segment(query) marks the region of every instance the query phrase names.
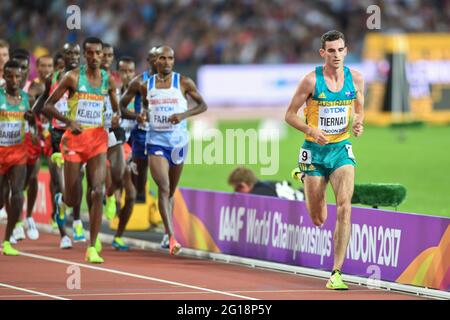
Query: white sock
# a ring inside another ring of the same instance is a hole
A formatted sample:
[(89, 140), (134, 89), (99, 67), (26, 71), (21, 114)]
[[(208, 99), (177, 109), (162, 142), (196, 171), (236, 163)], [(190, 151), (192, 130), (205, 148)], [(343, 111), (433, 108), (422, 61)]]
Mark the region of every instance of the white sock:
[(63, 201), (63, 194), (61, 193), (57, 193), (61, 195), (61, 196), (57, 198), (59, 199), (58, 203), (55, 204), (58, 206), (65, 205)]
[(82, 222), (79, 218), (78, 220), (74, 220), (73, 223), (73, 225), (74, 227), (78, 225), (82, 225)]

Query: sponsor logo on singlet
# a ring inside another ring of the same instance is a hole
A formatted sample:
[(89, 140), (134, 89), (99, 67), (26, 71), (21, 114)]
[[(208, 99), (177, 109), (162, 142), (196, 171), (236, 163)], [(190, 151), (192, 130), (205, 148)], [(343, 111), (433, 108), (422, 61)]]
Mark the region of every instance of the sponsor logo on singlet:
[(24, 131), (24, 127), (23, 112), (12, 112), (2, 111), (0, 114), (0, 146), (10, 146), (15, 145), (21, 143)]
[(318, 128), (328, 135), (340, 134), (345, 133), (348, 123), (348, 118), (349, 106), (337, 106), (335, 107), (319, 107)]
[(95, 126), (101, 126), (103, 123), (103, 117), (104, 97), (99, 95), (87, 94), (79, 93), (78, 98), (78, 104), (76, 116), (76, 121), (82, 125)]

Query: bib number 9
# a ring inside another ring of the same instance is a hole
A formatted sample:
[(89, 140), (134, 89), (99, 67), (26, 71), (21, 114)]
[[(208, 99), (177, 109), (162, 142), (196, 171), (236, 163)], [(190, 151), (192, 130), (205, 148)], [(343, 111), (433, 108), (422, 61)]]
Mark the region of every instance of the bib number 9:
[(301, 163), (307, 164), (311, 164), (312, 160), (311, 151), (306, 149), (301, 148), (300, 150), (298, 162)]

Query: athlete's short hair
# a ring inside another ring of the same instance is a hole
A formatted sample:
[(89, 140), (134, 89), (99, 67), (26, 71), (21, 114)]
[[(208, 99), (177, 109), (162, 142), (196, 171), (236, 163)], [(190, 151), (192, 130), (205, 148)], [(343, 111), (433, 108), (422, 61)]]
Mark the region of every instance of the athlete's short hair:
[(160, 46), (161, 45), (158, 45), (153, 47), (149, 50), (148, 54), (151, 54), (156, 55), (156, 52)]
[(228, 184), (231, 185), (238, 185), (242, 183), (245, 183), (250, 186), (253, 186), (258, 180), (255, 175), (253, 171), (247, 168), (243, 167), (237, 167), (237, 168), (233, 170), (230, 174), (228, 178)]
[(86, 50), (86, 46), (88, 43), (93, 44), (100, 44), (102, 48), (102, 50), (104, 45), (100, 38), (94, 37), (87, 37), (83, 42), (83, 50)]
[(328, 41), (334, 41), (340, 39), (342, 39), (344, 42), (345, 44), (345, 38), (343, 33), (339, 31), (335, 30), (330, 30), (322, 35), (321, 37), (321, 41), (322, 49), (325, 49), (325, 43)]
[(16, 48), (18, 49), (14, 49), (11, 54), (11, 59), (27, 60), (29, 63), (30, 58), (30, 54), (28, 50), (21, 48)]
[(62, 53), (61, 52), (57, 52), (54, 56), (53, 59), (55, 63), (60, 59), (64, 59), (64, 57)]
[(6, 40), (0, 39), (0, 48), (5, 48), (9, 49), (9, 47), (10, 47), (8, 42)]
[(6, 62), (3, 68), (5, 70), (9, 68), (12, 69), (20, 69), (21, 67), (19, 63), (15, 60), (10, 60)]
[(163, 46), (159, 46), (156, 50), (155, 53), (157, 56), (162, 54), (164, 50), (168, 50), (173, 54), (175, 54), (174, 49), (166, 45), (161, 45)]
[(121, 56), (117, 61), (117, 69), (119, 69), (119, 66), (120, 62), (133, 63), (135, 66), (136, 64), (135, 60), (132, 57), (128, 56)]
[(67, 42), (63, 45), (62, 49), (63, 47), (63, 52), (65, 51), (70, 47), (76, 47), (78, 46), (79, 48), (79, 44), (75, 42)]
[(114, 49), (112, 45), (108, 43), (103, 43), (103, 48), (113, 48)]
[(39, 64), (42, 59), (47, 59), (45, 58), (52, 59), (53, 61), (53, 57), (50, 55), (42, 55), (44, 56), (39, 56), (41, 57), (37, 58), (36, 63), (36, 65), (40, 65)]

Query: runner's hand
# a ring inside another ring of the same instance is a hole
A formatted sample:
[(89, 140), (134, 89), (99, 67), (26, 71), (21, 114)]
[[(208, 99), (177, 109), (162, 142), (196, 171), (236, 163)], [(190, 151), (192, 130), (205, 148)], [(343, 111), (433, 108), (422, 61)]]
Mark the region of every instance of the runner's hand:
[(75, 121), (70, 120), (67, 124), (67, 128), (74, 134), (77, 135), (81, 133), (82, 131), (82, 129), (80, 125)]
[(147, 118), (146, 113), (147, 112), (140, 112), (142, 113), (138, 114), (137, 118), (136, 118), (138, 122), (139, 123), (141, 124), (145, 122)]
[(354, 122), (352, 126), (352, 130), (355, 137), (360, 137), (358, 136), (362, 135), (364, 128), (363, 124), (359, 122)]
[(25, 120), (27, 120), (30, 124), (34, 124), (35, 122), (35, 118), (33, 112), (30, 110), (29, 110), (25, 112), (24, 116)]
[(328, 140), (323, 132), (324, 131), (318, 130), (320, 129), (309, 127), (311, 128), (308, 134), (310, 136), (314, 139), (315, 142), (321, 145), (329, 144), (327, 143), (329, 142)]
[(130, 170), (131, 170), (134, 175), (138, 175), (138, 173), (137, 164), (133, 161), (131, 161), (129, 165)]
[(176, 124), (180, 123), (183, 120), (183, 116), (180, 114), (174, 114), (170, 116), (168, 120), (171, 124)]
[(40, 145), (40, 140), (38, 135), (34, 134), (30, 134), (30, 138), (31, 138), (32, 145), (37, 146), (35, 145)]

